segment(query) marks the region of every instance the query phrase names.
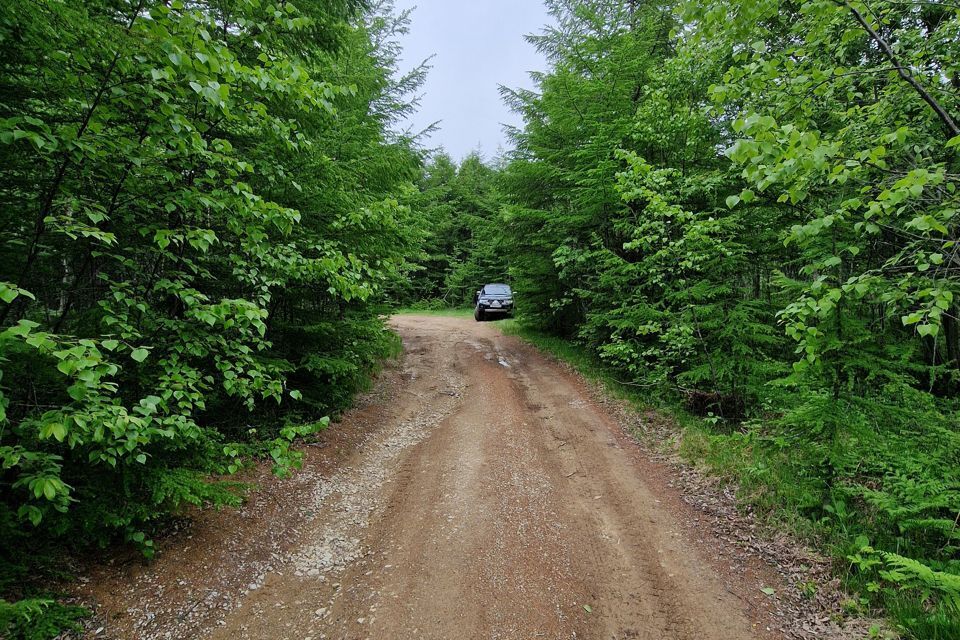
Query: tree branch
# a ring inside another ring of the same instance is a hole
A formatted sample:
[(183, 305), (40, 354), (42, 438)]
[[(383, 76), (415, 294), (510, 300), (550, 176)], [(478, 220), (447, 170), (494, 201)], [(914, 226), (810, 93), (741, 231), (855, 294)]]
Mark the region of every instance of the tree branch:
[(902, 64), (890, 46), (868, 22), (860, 12), (845, 0), (833, 0), (837, 5), (847, 8), (855, 19), (875, 42), (894, 67), (901, 78), (911, 86), (934, 111), (946, 127), (952, 137), (960, 136), (960, 128), (946, 110), (920, 83), (913, 75), (911, 71)]

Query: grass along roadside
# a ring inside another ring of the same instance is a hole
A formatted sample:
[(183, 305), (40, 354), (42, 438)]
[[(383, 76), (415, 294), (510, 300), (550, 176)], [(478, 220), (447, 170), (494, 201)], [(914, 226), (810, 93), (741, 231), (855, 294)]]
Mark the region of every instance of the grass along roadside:
[[(955, 607), (957, 584), (950, 582), (951, 574), (927, 574), (928, 585), (919, 574), (924, 570), (906, 563), (902, 572), (884, 566), (880, 558), (869, 554), (869, 540), (863, 531), (870, 532), (872, 513), (844, 503), (814, 505), (816, 478), (804, 476), (803, 470), (815, 464), (816, 452), (806, 451), (795, 442), (780, 442), (774, 430), (756, 421), (735, 425), (713, 418), (694, 415), (684, 407), (680, 397), (659, 388), (638, 387), (618, 380), (614, 371), (602, 363), (587, 347), (537, 331), (517, 321), (511, 320), (499, 324), (504, 333), (516, 336), (574, 367), (584, 378), (600, 384), (606, 394), (639, 412), (653, 411), (671, 426), (665, 438), (648, 437), (644, 444), (673, 453), (702, 472), (736, 488), (738, 508), (751, 510), (770, 537), (782, 530), (832, 559), (832, 573), (840, 579), (844, 590), (857, 595), (841, 602), (845, 614), (865, 617), (886, 616), (896, 632), (872, 628), (867, 637), (901, 637), (916, 640), (955, 640), (960, 637), (960, 624)], [(819, 585), (808, 583), (798, 585), (804, 596), (812, 597)]]
[(441, 316), (463, 318), (473, 318), (473, 308), (427, 308), (405, 307), (391, 312), (394, 315), (414, 315), (437, 316)]

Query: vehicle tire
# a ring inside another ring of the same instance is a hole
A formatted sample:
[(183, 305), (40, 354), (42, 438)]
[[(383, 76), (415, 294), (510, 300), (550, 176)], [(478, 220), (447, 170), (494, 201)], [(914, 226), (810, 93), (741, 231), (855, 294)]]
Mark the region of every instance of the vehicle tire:
[(476, 322), (480, 322), (484, 320), (484, 312), (480, 309), (475, 309), (474, 315)]

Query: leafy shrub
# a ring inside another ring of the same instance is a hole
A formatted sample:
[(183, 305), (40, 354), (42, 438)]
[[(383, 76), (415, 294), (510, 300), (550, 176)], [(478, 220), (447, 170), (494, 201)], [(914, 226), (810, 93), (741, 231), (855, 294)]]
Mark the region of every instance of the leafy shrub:
[(0, 88), (0, 196), (6, 232), (0, 252), (0, 559), (1, 626), (22, 637), (46, 637), (78, 614), (35, 594), (57, 556), (122, 541), (151, 555), (153, 534), (186, 506), (239, 505), (245, 486), (223, 478), (259, 456), (272, 460), (276, 473), (287, 474), (300, 463), (293, 441), (326, 427), (329, 415), (347, 406), (382, 358), (395, 352), (398, 344), (380, 316), (382, 298), (406, 272), (418, 232), (409, 202), (421, 162), (413, 143), (390, 132), (391, 123), (409, 111), (423, 69), (396, 80), (397, 35), (406, 29), (406, 14), (393, 16), (388, 2), (372, 6), (351, 0), (307, 0), (303, 3), (87, 1), (0, 6), (0, 49), (6, 70)]
[(884, 560), (885, 584), (906, 587), (874, 592), (856, 575), (847, 576), (868, 604), (887, 606), (905, 632), (920, 637), (959, 638), (949, 590), (960, 571), (957, 555), (960, 466), (960, 334), (958, 238), (958, 95), (941, 70), (956, 64), (953, 43), (960, 19), (954, 10), (937, 4), (816, 2), (792, 4), (747, 0), (691, 0), (679, 3), (548, 3), (559, 27), (530, 38), (551, 63), (534, 90), (504, 91), (525, 122), (513, 135), (517, 146), (501, 175), (506, 252), (523, 322), (537, 330), (576, 341), (603, 362), (616, 382), (706, 419), (689, 421), (682, 449), (739, 482), (745, 497), (761, 512), (809, 533), (843, 560), (857, 537), (867, 535)]

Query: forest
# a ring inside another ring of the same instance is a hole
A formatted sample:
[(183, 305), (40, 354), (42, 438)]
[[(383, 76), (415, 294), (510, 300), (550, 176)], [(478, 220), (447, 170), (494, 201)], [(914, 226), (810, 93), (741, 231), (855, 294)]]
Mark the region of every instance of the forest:
[(499, 158), (453, 158), (397, 126), (414, 109), (427, 66), (399, 69), (400, 39), (411, 17), (388, 2), (356, 0), (39, 0), (0, 7), (0, 197), (4, 219), (0, 254), (0, 636), (50, 639), (86, 613), (62, 601), (49, 585), (69, 573), (64, 559), (115, 545), (135, 546), (149, 559), (155, 534), (185, 506), (237, 506), (247, 489), (230, 478), (240, 469), (266, 459), (278, 474), (296, 473), (299, 441), (325, 428), (400, 346), (385, 320), (396, 307), (440, 308), (468, 306), (479, 284), (510, 282), (518, 304), (517, 331), (533, 340), (559, 340), (584, 354), (612, 380), (679, 423), (682, 455), (737, 486), (740, 499), (770, 524), (802, 536), (834, 559), (835, 572), (852, 595), (849, 611), (885, 615), (905, 639), (960, 638), (960, 79), (960, 6), (927, 0), (547, 0), (553, 23), (528, 38), (549, 62), (532, 89), (501, 88), (502, 97), (524, 122), (509, 132), (514, 147)]

